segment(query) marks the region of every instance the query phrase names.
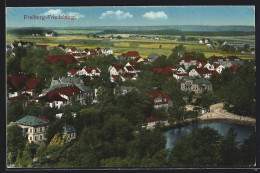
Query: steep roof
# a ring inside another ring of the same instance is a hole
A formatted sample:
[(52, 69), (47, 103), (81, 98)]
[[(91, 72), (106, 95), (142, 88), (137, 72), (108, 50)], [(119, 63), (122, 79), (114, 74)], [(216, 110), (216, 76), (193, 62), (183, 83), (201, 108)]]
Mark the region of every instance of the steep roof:
[(124, 67), (120, 65), (114, 64), (110, 65), (115, 68), (118, 72), (120, 70), (124, 71)]
[(195, 68), (195, 70), (196, 70), (198, 74), (210, 74), (211, 72), (206, 68)]
[(94, 70), (97, 72), (100, 73), (100, 70), (96, 67), (86, 67), (84, 68), (86, 72), (91, 73), (93, 69)]
[(18, 96), (13, 97), (9, 97), (8, 100), (16, 100), (28, 98), (30, 95), (31, 94), (25, 93), (22, 94)]
[(21, 119), (16, 121), (15, 123), (17, 124), (30, 126), (34, 127), (35, 126), (40, 126), (49, 124), (48, 122), (34, 116), (25, 116), (25, 117)]
[(210, 71), (212, 75), (220, 76), (218, 75), (220, 75), (217, 71), (213, 70), (215, 71)]
[(66, 63), (66, 65), (68, 65), (74, 63), (76, 64), (80, 62), (72, 55), (66, 54), (63, 55), (54, 55), (48, 56), (45, 60), (48, 64), (53, 65), (60, 61), (62, 61)]
[(35, 89), (40, 81), (40, 79), (38, 78), (29, 78), (28, 80), (27, 78), (26, 85), (27, 89)]
[(135, 51), (129, 51), (126, 53), (124, 53), (120, 56), (127, 57), (139, 57), (139, 52)]
[(66, 72), (68, 72), (74, 75), (75, 74), (80, 70), (78, 69), (71, 69)]
[[(168, 104), (168, 103), (170, 100), (170, 96), (167, 95), (159, 91), (155, 91), (157, 92), (148, 92), (148, 94), (152, 99), (154, 105), (167, 104)], [(162, 99), (162, 101), (160, 102), (155, 102), (155, 99), (158, 98), (161, 97)]]
[(181, 61), (184, 60), (185, 62), (189, 62), (194, 60), (199, 61), (195, 58), (190, 56), (186, 57), (185, 57), (181, 59)]
[(125, 75), (126, 76), (134, 77), (136, 74), (137, 73), (132, 73), (126, 72)]

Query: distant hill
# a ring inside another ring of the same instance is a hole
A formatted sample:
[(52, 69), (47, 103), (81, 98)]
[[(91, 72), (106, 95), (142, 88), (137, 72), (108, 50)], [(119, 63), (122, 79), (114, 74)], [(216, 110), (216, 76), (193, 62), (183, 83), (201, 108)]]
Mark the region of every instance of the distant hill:
[(144, 30), (170, 30), (189, 31), (197, 31), (212, 32), (231, 31), (236, 31), (251, 32), (255, 31), (255, 26), (221, 26), (203, 25), (162, 25), (158, 26), (103, 26), (83, 27), (73, 27), (59, 28), (62, 29), (80, 29), (99, 30), (127, 30), (131, 31)]
[(43, 36), (44, 35), (47, 33), (49, 34), (52, 33), (55, 35), (53, 36), (57, 35), (57, 33), (49, 28), (45, 28), (31, 27), (27, 27), (25, 28), (7, 28), (7, 33), (9, 34), (22, 35), (26, 35), (39, 34)]

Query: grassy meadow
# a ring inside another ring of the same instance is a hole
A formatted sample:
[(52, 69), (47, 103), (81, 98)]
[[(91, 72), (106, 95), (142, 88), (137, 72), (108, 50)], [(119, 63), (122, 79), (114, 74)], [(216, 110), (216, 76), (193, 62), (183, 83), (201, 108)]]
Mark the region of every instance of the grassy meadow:
[[(255, 55), (249, 54), (233, 53), (235, 54), (225, 53), (219, 50), (207, 48), (206, 44), (200, 44), (197, 42), (187, 42), (175, 41), (175, 38), (180, 38), (180, 36), (167, 36), (167, 40), (165, 36), (159, 36), (160, 40), (143, 39), (133, 38), (129, 38), (128, 35), (120, 35), (124, 38), (118, 40), (106, 38), (89, 38), (86, 36), (84, 34), (89, 34), (95, 31), (86, 31), (80, 36), (81, 31), (71, 30), (74, 31), (69, 34), (71, 35), (61, 35), (56, 37), (34, 36), (26, 35), (28, 36), (22, 36), (7, 34), (6, 38), (7, 42), (11, 42), (15, 40), (19, 40), (35, 42), (37, 44), (46, 44), (52, 46), (56, 46), (60, 44), (70, 47), (75, 47), (79, 49), (83, 49), (87, 48), (90, 49), (94, 49), (97, 47), (108, 47), (113, 49), (115, 55), (120, 55), (128, 51), (138, 51), (142, 57), (146, 58), (151, 54), (156, 54), (169, 56), (171, 54), (171, 50), (176, 46), (182, 43), (188, 51), (195, 51), (204, 53), (207, 58), (213, 55), (227, 57), (225, 56), (235, 55), (243, 59), (250, 59), (255, 58)], [(255, 44), (255, 36), (245, 36), (215, 37), (217, 36), (206, 37), (194, 36), (194, 38), (200, 39), (204, 38), (208, 38), (212, 40), (225, 40), (229, 43), (236, 45), (241, 45), (248, 44), (253, 48)], [(60, 34), (64, 34), (70, 32), (67, 30), (56, 30)]]

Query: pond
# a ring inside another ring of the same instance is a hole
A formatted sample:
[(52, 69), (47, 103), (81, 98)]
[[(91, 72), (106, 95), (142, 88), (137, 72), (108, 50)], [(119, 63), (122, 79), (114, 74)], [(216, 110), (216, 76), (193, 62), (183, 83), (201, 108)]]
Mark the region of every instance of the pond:
[(234, 130), (237, 134), (236, 138), (236, 142), (238, 142), (238, 148), (242, 143), (243, 145), (244, 140), (249, 138), (251, 134), (255, 131), (255, 127), (250, 126), (238, 125), (239, 124), (225, 123), (218, 122), (216, 123), (211, 123), (195, 124), (189, 125), (179, 128), (173, 129), (163, 132), (163, 135), (166, 136), (167, 141), (166, 146), (167, 149), (169, 149), (173, 148), (175, 142), (185, 134), (188, 134), (195, 130), (199, 128), (202, 128), (207, 126), (217, 131), (220, 135), (225, 136), (228, 132), (230, 128), (233, 128)]

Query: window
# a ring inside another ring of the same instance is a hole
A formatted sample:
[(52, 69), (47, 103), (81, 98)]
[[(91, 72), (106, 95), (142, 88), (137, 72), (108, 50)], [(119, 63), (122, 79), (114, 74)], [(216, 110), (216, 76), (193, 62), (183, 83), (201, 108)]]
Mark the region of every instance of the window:
[(35, 136), (35, 141), (37, 141), (37, 136)]
[(32, 129), (30, 127), (30, 132), (32, 132)]
[(40, 132), (42, 132), (42, 128), (40, 128)]
[(40, 136), (40, 140), (42, 140), (42, 136)]
[(32, 137), (30, 137), (30, 141), (32, 141)]
[(37, 131), (36, 127), (34, 130), (35, 134)]

